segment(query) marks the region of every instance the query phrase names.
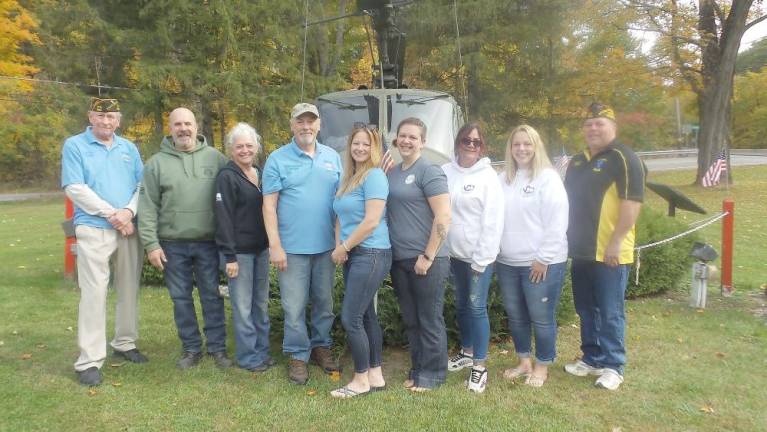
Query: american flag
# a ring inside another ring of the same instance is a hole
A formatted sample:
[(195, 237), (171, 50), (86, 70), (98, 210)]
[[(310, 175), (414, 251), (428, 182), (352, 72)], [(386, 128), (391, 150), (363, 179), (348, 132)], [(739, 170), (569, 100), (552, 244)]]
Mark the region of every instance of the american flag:
[(703, 177), (702, 182), (703, 187), (709, 187), (720, 184), (719, 183), (722, 173), (727, 171), (727, 166), (725, 150), (723, 149), (719, 154), (711, 166), (707, 171)]
[(566, 154), (563, 149), (562, 155), (556, 158), (554, 162), (554, 167), (558, 172), (561, 178), (564, 179), (570, 159)]

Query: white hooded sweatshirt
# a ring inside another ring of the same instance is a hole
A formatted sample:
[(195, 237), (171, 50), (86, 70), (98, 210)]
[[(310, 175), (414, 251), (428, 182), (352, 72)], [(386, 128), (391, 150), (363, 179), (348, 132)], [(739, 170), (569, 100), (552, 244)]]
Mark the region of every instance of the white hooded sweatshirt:
[(502, 186), (505, 203), (504, 228), (501, 241), (500, 252), (497, 258), (498, 262), (512, 266), (530, 266), (534, 260), (546, 265), (559, 263), (567, 261), (568, 248), (567, 237), (569, 206), (567, 195), (559, 174), (554, 169), (546, 168), (534, 179), (530, 179), (531, 172), (527, 170), (519, 170), (516, 174), (514, 181), (509, 185), (506, 179), (506, 173), (501, 173), (498, 177)]
[(482, 158), (469, 168), (462, 168), (455, 160), (442, 166), (448, 180), (451, 208), (451, 224), (449, 229), (447, 242), (451, 258), (470, 263), (472, 269), (478, 272), (484, 272), (485, 268), (494, 262), (498, 253), (503, 221), (504, 207), (501, 186), (495, 171), (491, 166), (489, 158)]

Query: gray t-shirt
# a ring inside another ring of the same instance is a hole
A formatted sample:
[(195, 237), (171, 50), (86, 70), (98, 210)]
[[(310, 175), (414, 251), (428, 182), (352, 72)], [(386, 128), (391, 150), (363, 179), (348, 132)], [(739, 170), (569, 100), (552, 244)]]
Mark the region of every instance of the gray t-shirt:
[[(401, 164), (396, 165), (388, 174), (389, 186), (389, 195), (387, 203), (387, 214), (390, 238), (394, 260), (399, 260), (417, 257), (425, 251), (431, 232), (434, 216), (427, 199), (434, 196), (449, 193), (446, 175), (439, 166), (431, 164), (422, 156), (408, 170), (403, 170)], [(444, 243), (435, 256), (444, 257), (448, 256), (448, 249)]]

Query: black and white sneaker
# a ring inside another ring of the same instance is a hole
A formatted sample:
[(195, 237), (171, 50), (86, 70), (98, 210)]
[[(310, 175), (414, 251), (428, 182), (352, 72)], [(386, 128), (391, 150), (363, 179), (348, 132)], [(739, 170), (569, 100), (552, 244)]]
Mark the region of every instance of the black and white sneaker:
[(458, 371), (464, 368), (473, 366), (473, 358), (465, 354), (463, 350), (460, 350), (457, 354), (450, 358), (448, 362), (448, 371), (453, 372)]
[(472, 367), (468, 383), (468, 389), (473, 392), (478, 393), (484, 393), (486, 386), (488, 377), (488, 373), (486, 368), (482, 366)]

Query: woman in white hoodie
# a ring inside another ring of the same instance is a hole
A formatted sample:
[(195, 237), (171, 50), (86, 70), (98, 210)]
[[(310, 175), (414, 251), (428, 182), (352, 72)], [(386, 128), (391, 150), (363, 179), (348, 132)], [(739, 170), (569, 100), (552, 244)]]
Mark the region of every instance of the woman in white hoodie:
[[(568, 200), (563, 184), (557, 172), (552, 167), (539, 135), (531, 126), (521, 125), (512, 130), (506, 148), (506, 170), (499, 175), (502, 185), (505, 204), (504, 227), (499, 254), (497, 258), (496, 272), (509, 322), (510, 332), (520, 361), (519, 365), (504, 372), (504, 378), (526, 377), (525, 383), (534, 387), (542, 387), (548, 376), (548, 366), (555, 361), (557, 327), (555, 315), (565, 274), (568, 248), (566, 233), (568, 225)], [(536, 365), (531, 360), (531, 333), (534, 329)]]
[(462, 349), (448, 361), (448, 371), (455, 371), (468, 367), (472, 367), (468, 383), (468, 390), (480, 393), (485, 390), (488, 374), (485, 366), (487, 355), (490, 330), (487, 308), (488, 291), (493, 270), (492, 265), (498, 253), (503, 220), (503, 201), (501, 197), (501, 186), (495, 171), (491, 166), (488, 158), (484, 156), (486, 148), (484, 137), (478, 124), (472, 122), (462, 127), (458, 132), (454, 147), (455, 159), (441, 167), (447, 175), (450, 197), (452, 219), (447, 242), (451, 259), (451, 270), (455, 287), (456, 309)]

